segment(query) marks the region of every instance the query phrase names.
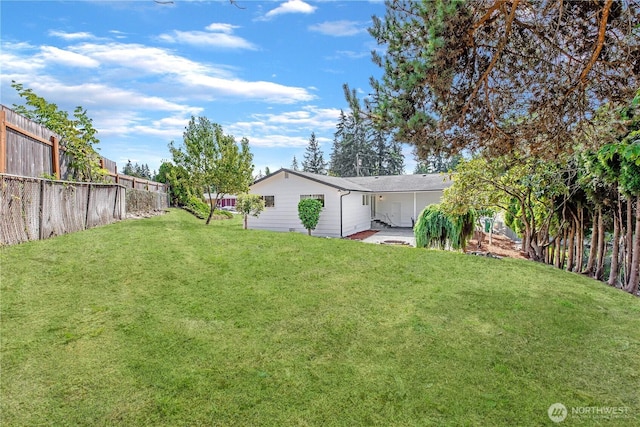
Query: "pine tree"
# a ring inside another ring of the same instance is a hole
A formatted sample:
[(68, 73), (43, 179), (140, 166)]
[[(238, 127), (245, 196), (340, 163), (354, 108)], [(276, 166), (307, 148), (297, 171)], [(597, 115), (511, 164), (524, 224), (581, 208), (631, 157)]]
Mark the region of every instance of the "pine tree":
[(122, 174), (130, 176), (134, 176), (133, 175), (135, 172), (134, 168), (131, 162), (131, 160), (128, 160), (122, 171)]
[(427, 156), (425, 159), (418, 159), (416, 154), (417, 165), (414, 174), (437, 173), (444, 172), (448, 172), (455, 169), (461, 158), (461, 155), (448, 156), (445, 154), (441, 153)]
[(298, 162), (295, 156), (294, 156), (292, 161), (291, 168), (292, 170), (297, 171), (299, 170), (299, 167)]
[(400, 143), (392, 139), (391, 140), (390, 145), (387, 151), (386, 167), (388, 175), (400, 175), (404, 173), (404, 155), (402, 152), (402, 147)]
[(268, 166), (266, 167), (265, 168), (265, 175), (267, 176), (271, 174), (270, 169)]
[(327, 173), (326, 169), (327, 165), (323, 158), (323, 154), (320, 148), (314, 132), (312, 132), (304, 157), (302, 164), (303, 171), (308, 172), (319, 174), (325, 174)]
[(337, 176), (344, 176), (394, 175), (403, 173), (404, 167), (404, 158), (401, 145), (392, 139), (388, 132), (376, 128), (361, 105), (355, 91), (350, 91), (348, 85), (344, 85), (345, 97), (350, 106), (351, 111), (347, 114), (341, 111), (335, 134), (332, 149), (330, 174)]

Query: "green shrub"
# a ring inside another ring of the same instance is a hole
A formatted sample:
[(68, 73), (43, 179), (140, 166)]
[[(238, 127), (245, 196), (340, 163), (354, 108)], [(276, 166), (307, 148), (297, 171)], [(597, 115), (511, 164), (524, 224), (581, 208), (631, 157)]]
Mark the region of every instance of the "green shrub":
[(233, 218), (233, 213), (232, 213), (228, 211), (217, 209), (215, 209), (214, 212), (214, 216), (223, 216), (229, 219)]
[(298, 205), (298, 209), (299, 217), (304, 227), (308, 230), (308, 234), (311, 235), (311, 230), (315, 229), (319, 220), (320, 213), (322, 209), (322, 204), (319, 200), (310, 198), (301, 200)]
[(210, 206), (201, 199), (194, 195), (190, 195), (187, 200), (183, 208), (191, 213), (200, 219), (204, 219), (207, 218), (210, 212)]

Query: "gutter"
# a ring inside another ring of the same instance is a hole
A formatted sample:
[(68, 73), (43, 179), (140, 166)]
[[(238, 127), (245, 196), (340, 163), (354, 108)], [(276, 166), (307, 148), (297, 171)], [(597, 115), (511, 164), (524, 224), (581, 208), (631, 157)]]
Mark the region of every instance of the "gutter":
[(343, 197), (347, 195), (351, 194), (351, 190), (348, 190), (348, 192), (343, 194), (340, 194), (340, 237), (343, 238)]

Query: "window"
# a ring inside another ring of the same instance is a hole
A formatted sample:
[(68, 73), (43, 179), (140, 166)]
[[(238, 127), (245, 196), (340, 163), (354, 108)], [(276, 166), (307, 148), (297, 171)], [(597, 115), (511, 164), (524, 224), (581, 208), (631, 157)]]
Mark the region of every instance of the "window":
[(310, 199), (316, 199), (320, 201), (323, 207), (325, 206), (324, 195), (325, 194), (313, 194), (311, 195), (302, 195), (300, 196), (300, 200), (312, 198)]
[(368, 195), (362, 195), (362, 204), (363, 206), (367, 206), (370, 205), (370, 196)]
[(275, 197), (273, 196), (260, 196), (261, 199), (264, 200), (265, 205), (265, 209), (267, 207), (274, 207), (275, 205)]

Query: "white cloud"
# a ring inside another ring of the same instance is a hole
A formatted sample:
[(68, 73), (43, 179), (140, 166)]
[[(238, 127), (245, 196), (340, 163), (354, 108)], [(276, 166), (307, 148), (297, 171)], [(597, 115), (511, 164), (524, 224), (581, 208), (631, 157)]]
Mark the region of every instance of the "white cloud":
[(137, 70), (138, 75), (158, 75), (192, 73), (199, 73), (231, 78), (230, 73), (226, 70), (202, 64), (174, 54), (162, 48), (149, 47), (140, 44), (112, 43), (104, 44), (86, 43), (69, 48), (76, 52), (99, 60), (102, 64)]
[(278, 15), (295, 13), (310, 14), (314, 12), (317, 8), (308, 4), (301, 0), (288, 0), (277, 7), (273, 9), (266, 13), (262, 19), (267, 20), (271, 19)]
[(237, 97), (252, 99), (262, 99), (269, 102), (289, 104), (288, 103), (304, 102), (314, 99), (316, 97), (303, 88), (288, 86), (266, 81), (248, 81), (237, 79), (226, 79), (193, 73), (188, 73), (175, 77), (189, 87), (214, 90), (214, 94), (226, 96)]
[(279, 135), (272, 134), (271, 135), (247, 136), (251, 146), (262, 147), (305, 147), (308, 143), (308, 137), (301, 136)]
[(327, 56), (326, 59), (331, 60), (338, 60), (344, 58), (355, 59), (359, 59), (372, 56), (369, 51), (360, 51), (360, 52), (348, 50), (340, 50), (336, 51), (334, 56)]
[(44, 61), (48, 63), (56, 63), (68, 66), (74, 67), (93, 68), (97, 67), (101, 64), (96, 60), (87, 56), (66, 50), (51, 46), (41, 46), (41, 55)]
[(14, 74), (31, 74), (36, 73), (44, 67), (44, 64), (38, 58), (27, 58), (2, 50), (0, 53), (0, 62), (2, 65), (2, 76), (16, 80), (18, 80)]
[(206, 30), (214, 32), (221, 32), (225, 33), (230, 34), (232, 33), (234, 29), (240, 28), (241, 27), (235, 25), (224, 23), (213, 23), (204, 28), (206, 29)]
[[(331, 108), (319, 108), (315, 106), (306, 106), (299, 110), (288, 111), (272, 114), (256, 114), (250, 117), (254, 120), (237, 122), (225, 127), (225, 130), (237, 136), (246, 136), (252, 145), (263, 147), (305, 147), (308, 143), (311, 132), (325, 132), (334, 130), (339, 118), (340, 110)], [(328, 144), (332, 141), (327, 138), (318, 137), (318, 141), (322, 144)]]
[(121, 31), (117, 30), (110, 30), (109, 33), (114, 35), (115, 38), (119, 39), (123, 39), (127, 37), (127, 34)]
[(213, 23), (206, 27), (206, 31), (185, 31), (175, 30), (169, 34), (165, 33), (158, 36), (159, 40), (170, 43), (179, 43), (192, 45), (214, 47), (228, 49), (242, 49), (257, 50), (256, 46), (245, 39), (232, 34), (234, 29), (239, 27), (230, 24), (218, 23)]
[(82, 105), (91, 109), (121, 109), (165, 111), (179, 112), (186, 114), (197, 109), (190, 106), (169, 101), (157, 96), (150, 96), (134, 91), (120, 88), (100, 83), (84, 83), (76, 85), (61, 82), (54, 78), (43, 76), (35, 76), (33, 81), (23, 83), (33, 91), (48, 100), (56, 99), (56, 103), (66, 103), (72, 105)]
[(284, 125), (297, 128), (318, 129), (327, 129), (334, 128), (339, 118), (340, 110), (333, 108), (318, 108), (314, 106), (305, 106), (302, 110), (292, 111), (275, 114), (263, 114), (255, 115), (255, 118), (259, 119), (262, 123), (274, 125)]
[[(109, 94), (115, 97), (118, 86), (125, 87), (142, 82), (148, 87), (154, 87), (153, 93), (158, 95), (157, 100), (149, 104), (149, 100), (155, 97), (146, 97), (140, 107), (162, 110), (166, 109), (159, 101), (162, 97), (183, 97), (190, 100), (199, 99), (209, 100), (221, 97), (256, 100), (272, 103), (288, 104), (311, 101), (317, 97), (304, 87), (289, 86), (267, 81), (249, 81), (238, 78), (231, 67), (217, 66), (191, 60), (173, 53), (165, 49), (141, 45), (116, 42), (108, 43), (83, 43), (63, 49), (42, 46), (40, 53), (33, 54), (15, 49), (1, 52), (5, 75), (31, 75), (28, 79), (36, 82), (48, 77), (35, 75), (49, 69), (47, 65), (52, 60), (77, 67), (94, 68), (99, 67), (100, 78), (108, 83), (100, 87), (108, 93), (106, 95), (88, 98), (92, 103), (94, 99), (103, 99)], [(64, 86), (61, 82), (56, 82), (56, 86)], [(29, 83), (24, 79), (20, 79), (24, 84)], [(70, 87), (79, 87), (71, 83)]]
[(342, 20), (338, 21), (327, 21), (309, 26), (309, 30), (321, 33), (326, 35), (338, 37), (351, 36), (366, 32), (366, 29), (360, 23), (353, 21)]
[(51, 30), (47, 33), (51, 36), (61, 38), (68, 41), (73, 41), (85, 39), (95, 39), (96, 37), (92, 34), (88, 32), (79, 32), (69, 33), (62, 31), (55, 30)]

